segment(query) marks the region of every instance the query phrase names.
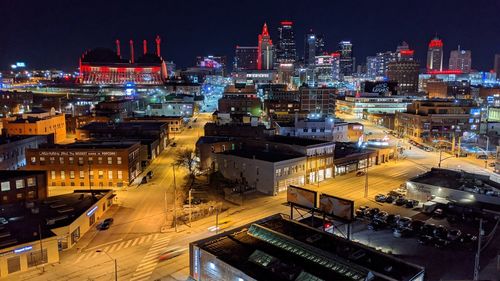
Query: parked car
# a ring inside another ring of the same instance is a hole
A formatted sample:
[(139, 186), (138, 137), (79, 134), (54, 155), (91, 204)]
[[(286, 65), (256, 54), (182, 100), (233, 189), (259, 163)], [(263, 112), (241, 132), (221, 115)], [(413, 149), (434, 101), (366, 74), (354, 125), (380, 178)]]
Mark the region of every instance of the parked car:
[(400, 218), (397, 222), (397, 227), (404, 228), (410, 227), (409, 226), (412, 221), (412, 219), (408, 217), (404, 217)]
[(490, 167), (495, 167), (496, 165), (496, 163), (494, 162), (492, 162), (487, 165)]
[(369, 230), (371, 230), (376, 231), (381, 229), (385, 227), (386, 225), (386, 224), (378, 220), (374, 220), (367, 226)]
[(451, 243), (447, 240), (442, 238), (434, 238), (433, 241), (434, 246), (437, 248), (442, 248), (446, 247)]
[(478, 154), (476, 157), (477, 159), (486, 160), (488, 159), (488, 156), (484, 154)]
[(420, 220), (412, 220), (412, 221), (409, 226), (410, 229), (415, 233), (421, 233), (421, 230), (422, 228), (425, 224), (425, 222)]
[(407, 192), (408, 191), (404, 188), (399, 187), (399, 188), (392, 190), (395, 192), (401, 195), (406, 196)]
[(377, 194), (375, 197), (375, 201), (378, 202), (383, 202), (381, 203), (385, 202), (386, 198), (386, 195), (382, 194)]
[(389, 192), (388, 195), (389, 196), (400, 197), (404, 196), (404, 194), (396, 191), (394, 190), (393, 190)]
[(401, 197), (397, 198), (394, 202), (394, 204), (398, 206), (402, 206), (406, 204), (407, 202), (407, 201), (404, 197)]
[(418, 239), (418, 243), (422, 244), (423, 245), (427, 245), (432, 242), (433, 238), (431, 236), (425, 235), (420, 235)]
[(466, 233), (462, 235), (460, 239), (460, 242), (465, 244), (469, 243), (474, 242), (477, 240), (477, 237), (469, 233)]
[(441, 225), (440, 225), (436, 227), (433, 232), (434, 237), (438, 238), (445, 239), (447, 238), (448, 232), (447, 228)]
[(365, 217), (368, 215), (368, 211), (370, 210), (370, 207), (366, 206), (360, 206), (355, 212), (356, 217), (360, 218)]
[(434, 217), (438, 218), (442, 218), (444, 216), (444, 212), (443, 209), (439, 208), (437, 208), (432, 212), (434, 213), (432, 213)]
[(393, 237), (398, 238), (407, 237), (411, 236), (411, 230), (407, 228), (395, 228), (395, 230), (393, 232)]
[(380, 212), (380, 209), (376, 208), (371, 208), (373, 209), (369, 209), (366, 215), (367, 216), (371, 218), (375, 217), (373, 216)]
[(410, 199), (408, 200), (407, 201), (405, 205), (406, 208), (413, 208), (417, 206), (418, 206), (419, 202), (420, 201)]
[(389, 214), (386, 219), (386, 222), (389, 226), (394, 227), (395, 227), (397, 222), (400, 218), (400, 215), (394, 214)]
[(146, 175), (150, 180), (153, 176), (153, 171), (148, 171)]
[(462, 234), (460, 230), (456, 229), (451, 229), (448, 231), (447, 238), (447, 239), (453, 242), (454, 241), (459, 241), (459, 238), (460, 240)]
[(374, 215), (374, 219), (386, 223), (388, 215), (389, 215), (388, 213), (384, 211), (382, 211), (378, 212), (378, 213)]
[(109, 228), (113, 222), (114, 221), (113, 218), (108, 218), (104, 220), (98, 227), (99, 230), (105, 230)]
[(390, 204), (394, 202), (395, 201), (397, 197), (392, 195), (387, 195), (385, 201), (386, 203), (390, 203)]
[(420, 232), (422, 235), (431, 236), (433, 236), (434, 230), (437, 227), (433, 224), (426, 224), (422, 226)]
[(356, 174), (357, 177), (363, 176), (367, 174), (363, 171), (358, 171)]

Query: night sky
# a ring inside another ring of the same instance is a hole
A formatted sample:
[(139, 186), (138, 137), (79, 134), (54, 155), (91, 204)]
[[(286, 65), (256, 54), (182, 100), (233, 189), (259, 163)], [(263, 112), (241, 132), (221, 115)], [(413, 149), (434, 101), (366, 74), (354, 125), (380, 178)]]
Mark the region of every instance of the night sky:
[(416, 50), (416, 56), (424, 67), (427, 44), (436, 32), (444, 41), (445, 58), (444, 65), (448, 64), (449, 52), (459, 44), (465, 49), (472, 49), (472, 65), (474, 69), (487, 70), (492, 69), (494, 53), (500, 53), (500, 1), (486, 0), (422, 0), (418, 1), (396, 0), (365, 1), (357, 0), (292, 1), (270, 0), (235, 0), (231, 1), (219, 0), (136, 1), (94, 0), (48, 0), (44, 1), (2, 0), (0, 4), (0, 70), (17, 61), (25, 61), (30, 68), (61, 68), (70, 71), (78, 66), (78, 58), (84, 50), (99, 47), (114, 47), (115, 38), (122, 39), (122, 54), (129, 54), (127, 41), (132, 38), (136, 43), (136, 56), (142, 49), (142, 40), (146, 38), (152, 51), (154, 38), (158, 33), (162, 38), (162, 55), (167, 60), (172, 60), (180, 67), (194, 66), (196, 55), (227, 55), (231, 63), (236, 45), (257, 46), (257, 36), (264, 22), (268, 22), (272, 39), (277, 42), (277, 27), (281, 19), (289, 19), (294, 21), (298, 54), (302, 57), (305, 32), (310, 29), (325, 35), (327, 51), (335, 51), (338, 40), (347, 39), (352, 40), (358, 64), (365, 62), (365, 57), (379, 51), (394, 50), (400, 41), (405, 40)]

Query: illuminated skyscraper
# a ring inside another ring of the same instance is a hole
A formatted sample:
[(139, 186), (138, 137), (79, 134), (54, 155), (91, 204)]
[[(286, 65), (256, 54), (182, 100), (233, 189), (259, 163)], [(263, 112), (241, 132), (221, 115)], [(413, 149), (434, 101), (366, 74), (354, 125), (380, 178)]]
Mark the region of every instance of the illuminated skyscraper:
[(442, 71), (443, 69), (443, 42), (438, 37), (434, 37), (430, 42), (428, 46), (427, 59), (427, 70), (430, 71)]
[(306, 34), (305, 38), (304, 53), (304, 62), (306, 66), (313, 66), (315, 62), (316, 50), (316, 34), (314, 34), (311, 29), (310, 32)]
[(415, 50), (411, 50), (406, 42), (404, 42), (397, 47), (396, 54), (396, 60), (392, 61), (388, 63), (387, 74), (388, 80), (398, 82), (398, 92), (401, 94), (416, 94), (418, 90), (419, 63), (413, 59), (414, 51)]
[(236, 46), (235, 55), (235, 70), (256, 70), (258, 66), (257, 67), (258, 55), (258, 47), (248, 47)]
[(258, 62), (257, 62), (259, 70), (268, 70), (273, 68), (274, 56), (274, 47), (268, 31), (267, 25), (265, 22), (263, 26), (262, 33), (258, 37)]
[(277, 63), (294, 63), (296, 60), (296, 48), (293, 27), (293, 21), (282, 21), (280, 26), (278, 28), (279, 40), (276, 51)]
[(340, 53), (340, 72), (342, 76), (351, 76), (354, 70), (353, 46), (353, 44), (349, 41), (342, 41), (340, 42), (339, 43), (339, 48), (338, 52)]
[(449, 65), (449, 69), (452, 70), (459, 70), (463, 72), (464, 73), (470, 73), (471, 69), (471, 51), (469, 50), (461, 50), (459, 45), (457, 50), (453, 50), (450, 52)]

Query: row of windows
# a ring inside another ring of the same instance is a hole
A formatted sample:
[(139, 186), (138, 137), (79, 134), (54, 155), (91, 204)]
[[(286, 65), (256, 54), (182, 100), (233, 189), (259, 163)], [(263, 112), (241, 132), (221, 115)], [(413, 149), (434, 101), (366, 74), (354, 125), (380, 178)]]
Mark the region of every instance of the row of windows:
[[(89, 177), (92, 181), (94, 178), (94, 171), (90, 170), (89, 174), (84, 171), (78, 171), (77, 170), (79, 179), (86, 179)], [(65, 180), (67, 175), (68, 177), (69, 175), (69, 179), (75, 179), (76, 175), (75, 171), (72, 170), (68, 172), (70, 173), (66, 173), (66, 171), (60, 171), (60, 178), (61, 180)], [(97, 178), (100, 179), (104, 179), (105, 171), (99, 170), (97, 173)], [(116, 171), (116, 178), (120, 180), (124, 179), (123, 178), (123, 171)], [(55, 180), (57, 175), (56, 171), (52, 170), (51, 172), (50, 170), (50, 178), (51, 180)], [(114, 176), (114, 172), (112, 171), (107, 171), (107, 179), (112, 180)]]
[(0, 183), (0, 189), (2, 192), (5, 191), (9, 191), (12, 189), (21, 189), (27, 187), (32, 187), (36, 186), (36, 178), (32, 177), (32, 178), (23, 179), (19, 179), (15, 181), (13, 185), (12, 185), (10, 181), (5, 181)]
[(275, 174), (277, 177), (290, 175), (299, 172), (304, 171), (305, 166), (304, 164), (300, 164), (298, 165), (294, 165), (289, 167), (279, 168), (275, 170)]
[[(117, 182), (116, 184), (116, 187), (123, 187), (123, 182)], [(115, 186), (115, 184), (112, 182), (108, 182), (106, 186), (111, 187)], [(104, 187), (105, 185), (105, 183), (104, 182), (100, 182), (97, 184), (100, 187)], [(86, 186), (86, 183), (82, 181), (82, 182), (79, 183), (79, 186), (84, 187), (82, 186)], [(76, 186), (76, 183), (74, 182), (70, 182), (70, 186)], [(66, 186), (66, 183), (61, 181), (60, 186)], [(51, 182), (51, 186), (57, 186), (56, 182)], [(91, 186), (96, 186), (96, 184), (94, 182), (90, 182)]]
[[(34, 199), (35, 197), (35, 191), (28, 191), (26, 198), (27, 199)], [(24, 199), (24, 194), (22, 193), (17, 193), (15, 198), (19, 200)], [(9, 196), (7, 195), (3, 195), (2, 197), (2, 201), (5, 202), (9, 202)]]
[[(48, 159), (46, 157), (42, 156), (40, 156), (38, 160), (40, 164), (41, 165), (45, 165), (47, 160), (49, 165), (50, 164), (55, 164), (56, 162), (56, 157), (48, 157)], [(69, 156), (71, 157), (67, 157), (68, 164), (72, 164), (71, 165), (75, 163), (75, 157)], [(57, 161), (58, 161), (59, 164), (65, 164), (66, 157), (58, 157)], [(114, 161), (113, 160), (114, 157), (108, 157), (106, 158), (107, 164), (112, 165)], [(94, 163), (93, 157), (88, 157), (86, 162), (89, 165), (95, 164)], [(78, 165), (84, 165), (84, 157), (78, 157), (77, 162), (78, 160)], [(97, 157), (97, 164), (103, 164), (104, 158), (105, 157)], [(37, 161), (37, 158), (33, 156), (30, 160), (32, 165), (36, 165)], [(122, 157), (117, 156), (119, 157), (116, 157), (116, 164), (122, 164)]]

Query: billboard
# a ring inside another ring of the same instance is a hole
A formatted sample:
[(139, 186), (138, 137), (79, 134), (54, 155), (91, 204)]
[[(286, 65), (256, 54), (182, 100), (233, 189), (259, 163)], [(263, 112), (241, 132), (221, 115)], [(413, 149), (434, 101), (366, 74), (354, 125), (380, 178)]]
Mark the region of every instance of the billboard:
[(319, 209), (327, 215), (336, 218), (349, 221), (353, 220), (354, 216), (354, 201), (333, 196), (325, 194), (321, 194), (320, 196)]
[(389, 81), (374, 81), (376, 82), (370, 81), (365, 81), (364, 84), (364, 92), (371, 93), (376, 93), (385, 94), (389, 93), (393, 95), (397, 94), (396, 88), (397, 86), (397, 82)]
[(317, 192), (299, 187), (291, 185), (287, 187), (287, 200), (288, 202), (302, 207), (311, 209), (316, 208), (317, 204)]

